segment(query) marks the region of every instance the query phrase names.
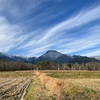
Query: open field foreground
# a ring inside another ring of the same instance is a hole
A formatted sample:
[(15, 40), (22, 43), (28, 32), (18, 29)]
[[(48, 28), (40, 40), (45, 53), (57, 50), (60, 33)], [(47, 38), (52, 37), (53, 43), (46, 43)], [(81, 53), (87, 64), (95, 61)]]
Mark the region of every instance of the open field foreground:
[(100, 72), (98, 71), (55, 71), (51, 71), (47, 70), (49, 71), (27, 71), (9, 72), (0, 72), (0, 100), (100, 100)]
[(12, 78), (14, 79), (8, 78), (0, 78), (0, 100), (19, 100), (23, 97), (24, 93), (25, 90), (30, 82), (30, 79), (24, 78)]
[(0, 72), (0, 100), (22, 100), (26, 92), (26, 90), (28, 87), (31, 81), (33, 76), (33, 72), (29, 71), (24, 72), (24, 71), (19, 72), (21, 71), (17, 72)]

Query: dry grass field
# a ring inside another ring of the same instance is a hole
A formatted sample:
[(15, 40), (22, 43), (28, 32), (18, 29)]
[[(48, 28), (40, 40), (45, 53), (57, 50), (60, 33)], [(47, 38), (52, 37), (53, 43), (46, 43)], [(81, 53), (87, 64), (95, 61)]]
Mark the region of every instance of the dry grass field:
[[(48, 70), (46, 71), (26, 71), (8, 72), (0, 72), (0, 100), (100, 100), (100, 72), (98, 71), (64, 71)], [(25, 97), (24, 98), (24, 99), (21, 98)]]
[(24, 96), (27, 88), (31, 81), (33, 76), (34, 76), (34, 73), (30, 71), (20, 71), (18, 72), (0, 72), (0, 100), (21, 100)]
[(44, 72), (48, 74), (47, 75), (56, 79), (57, 78), (58, 80), (59, 78), (61, 82), (62, 81), (63, 86), (61, 87), (63, 90), (63, 95), (65, 95), (65, 100), (68, 100), (66, 99), (71, 100), (100, 100), (100, 71), (46, 71)]
[(0, 100), (20, 100), (22, 98), (24, 91), (29, 83), (30, 83), (30, 79), (24, 78), (12, 78), (14, 79), (8, 78), (2, 78), (4, 79), (0, 78)]

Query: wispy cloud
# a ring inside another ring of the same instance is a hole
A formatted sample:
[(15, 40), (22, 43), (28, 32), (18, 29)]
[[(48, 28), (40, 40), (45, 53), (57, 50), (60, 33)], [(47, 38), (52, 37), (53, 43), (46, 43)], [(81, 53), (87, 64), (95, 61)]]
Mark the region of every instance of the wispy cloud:
[[(17, 18), (18, 16), (18, 18), (26, 16), (33, 12), (35, 12), (39, 9), (42, 9), (40, 8), (44, 5), (42, 4), (49, 1), (53, 2), (56, 2), (54, 0), (9, 0), (9, 3), (8, 0), (0, 0), (0, 12), (4, 14), (5, 13)], [(60, 0), (56, 0), (56, 1), (57, 2), (61, 1)]]
[[(33, 26), (24, 25), (22, 23), (18, 24), (10, 22), (5, 16), (4, 12), (13, 15), (16, 20), (17, 16), (18, 18), (26, 16), (29, 14), (30, 14), (38, 9), (41, 9), (43, 3), (48, 1), (53, 2), (55, 1), (51, 0), (53, 1), (47, 0), (29, 0), (20, 0), (20, 2), (17, 2), (17, 0), (9, 0), (9, 2), (7, 5), (7, 0), (0, 0), (0, 8), (1, 6), (0, 13), (3, 15), (0, 15), (0, 51), (5, 52), (17, 51), (21, 51), (22, 50), (26, 52), (20, 54), (22, 54), (22, 55), (26, 54), (28, 56), (40, 56), (38, 55), (50, 49), (54, 49), (66, 54), (69, 53), (81, 52), (81, 51), (89, 49), (94, 48), (100, 44), (100, 26), (98, 22), (96, 21), (99, 20), (100, 22), (100, 6), (91, 7), (86, 9), (81, 10), (79, 13), (76, 12), (68, 18), (67, 18), (61, 22), (58, 23), (58, 22), (49, 25), (46, 23), (47, 26), (45, 27), (39, 26), (39, 27), (35, 29), (36, 22), (44, 22), (44, 23), (49, 21), (52, 19), (56, 18), (56, 17), (61, 15), (63, 11), (55, 14), (53, 13), (53, 8), (50, 10), (52, 11), (48, 13), (48, 9), (46, 12), (38, 14), (34, 17), (32, 19), (28, 19), (27, 22), (31, 23)], [(89, 53), (87, 52), (83, 54), (86, 55), (91, 55), (91, 53), (95, 54), (99, 53), (98, 48), (97, 51), (92, 51)], [(27, 26), (32, 28), (34, 29), (28, 30)], [(89, 23), (97, 23), (95, 24), (89, 25), (91, 24)], [(21, 5), (21, 1), (24, 4), (22, 5)], [(61, 0), (57, 0), (58, 2), (60, 1), (61, 3)], [(23, 27), (21, 27), (24, 26), (25, 31), (24, 29), (23, 31)], [(26, 33), (25, 29), (26, 30), (28, 31)], [(20, 3), (20, 4), (16, 4), (16, 3)], [(20, 24), (23, 25), (21, 26), (20, 25)], [(46, 17), (47, 15), (47, 19)]]
[(23, 37), (22, 32), (19, 26), (10, 24), (8, 20), (3, 16), (0, 16), (0, 51), (5, 52), (9, 51), (10, 50), (15, 47), (23, 41)]
[(0, 12), (4, 13), (3, 12), (10, 14), (15, 17), (19, 17), (24, 16), (28, 14), (32, 11), (34, 10), (35, 11), (38, 7), (43, 1), (44, 0), (9, 0), (9, 3), (8, 0), (0, 0)]
[[(81, 31), (84, 33), (78, 33), (77, 36), (74, 36), (73, 33), (69, 33), (69, 30), (73, 30), (73, 29), (82, 27), (82, 26), (86, 25), (91, 22), (96, 21), (94, 20), (100, 19), (100, 10), (99, 12), (100, 6), (98, 6), (87, 10), (81, 11), (78, 15), (74, 15), (70, 18), (49, 28), (45, 30), (41, 31), (41, 30), (37, 32), (37, 33), (36, 37), (33, 37), (32, 40), (31, 40), (24, 44), (25, 45), (20, 47), (23, 48), (31, 48), (31, 50), (28, 50), (29, 54), (34, 55), (39, 52), (41, 52), (45, 51), (49, 49), (56, 49), (62, 52), (67, 53), (77, 52), (83, 50), (94, 47), (100, 43), (100, 37), (99, 33), (100, 31), (100, 27), (99, 25), (95, 27), (94, 26), (90, 27), (88, 27), (84, 30), (86, 31)], [(83, 36), (84, 37), (79, 38), (78, 39), (79, 34)], [(51, 44), (53, 45), (48, 45)], [(38, 34), (39, 33), (41, 34)], [(52, 48), (53, 47), (55, 48)]]
[(62, 50), (68, 52), (69, 53), (76, 52), (87, 49), (92, 48), (100, 44), (100, 33), (99, 35), (100, 30), (100, 26), (96, 26), (98, 27), (91, 27), (83, 32), (84, 35), (80, 38), (75, 39), (75, 38), (70, 42), (65, 45), (62, 45), (62, 48), (66, 48), (64, 47), (69, 48), (68, 50), (64, 49)]
[(100, 56), (99, 53), (100, 55), (100, 49), (96, 49), (96, 50), (86, 53), (81, 53), (81, 55), (86, 56), (90, 56), (88, 57), (95, 56)]

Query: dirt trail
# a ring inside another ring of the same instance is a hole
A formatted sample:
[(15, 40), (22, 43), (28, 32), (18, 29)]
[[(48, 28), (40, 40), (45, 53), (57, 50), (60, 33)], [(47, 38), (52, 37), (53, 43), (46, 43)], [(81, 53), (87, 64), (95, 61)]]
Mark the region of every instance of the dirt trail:
[(40, 72), (36, 71), (36, 74), (42, 85), (44, 85), (44, 86), (46, 89), (47, 90), (51, 93), (55, 95), (56, 96), (56, 100), (64, 100), (64, 96), (62, 95), (63, 93), (62, 89), (63, 83), (60, 79), (53, 78), (48, 76), (45, 75), (47, 74)]

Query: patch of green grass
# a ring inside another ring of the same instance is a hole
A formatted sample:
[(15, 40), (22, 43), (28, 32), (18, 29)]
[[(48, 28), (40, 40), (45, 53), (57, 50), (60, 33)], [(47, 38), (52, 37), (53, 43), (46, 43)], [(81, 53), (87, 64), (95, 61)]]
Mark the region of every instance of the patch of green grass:
[(31, 83), (27, 91), (27, 93), (25, 97), (25, 100), (54, 100), (56, 99), (52, 99), (54, 98), (46, 92), (49, 92), (44, 88), (45, 87), (41, 85), (40, 81), (39, 81), (35, 78), (34, 78)]
[(82, 89), (84, 93), (85, 92), (87, 94), (88, 94), (95, 93), (93, 94), (98, 93), (96, 91), (90, 88), (85, 87)]
[(65, 99), (68, 100), (99, 100), (100, 98), (100, 92), (98, 91), (96, 91), (90, 88), (86, 87), (82, 88), (83, 87), (72, 87), (74, 88), (70, 88), (66, 90), (65, 91), (64, 95), (65, 93)]
[(80, 79), (91, 78), (95, 78), (93, 79), (97, 78), (100, 78), (100, 72), (99, 71), (97, 72), (93, 71), (95, 72), (92, 72), (88, 71), (86, 72), (82, 71), (84, 72), (80, 71), (82, 72), (76, 71), (72, 71), (68, 72), (70, 71), (66, 72), (68, 71), (64, 72), (56, 72), (58, 71), (54, 72), (47, 73), (47, 75), (52, 77), (59, 78), (65, 78), (70, 79), (68, 78), (76, 79)]
[(33, 88), (34, 84), (33, 86), (34, 82), (34, 79), (32, 79), (32, 80), (29, 87), (27, 91), (27, 93), (25, 97), (25, 100), (32, 100), (33, 96), (32, 94), (33, 92)]

